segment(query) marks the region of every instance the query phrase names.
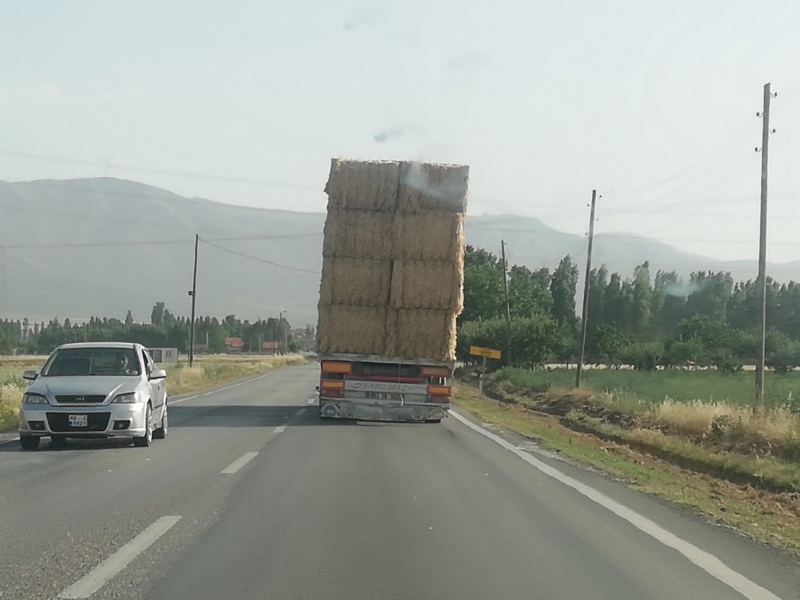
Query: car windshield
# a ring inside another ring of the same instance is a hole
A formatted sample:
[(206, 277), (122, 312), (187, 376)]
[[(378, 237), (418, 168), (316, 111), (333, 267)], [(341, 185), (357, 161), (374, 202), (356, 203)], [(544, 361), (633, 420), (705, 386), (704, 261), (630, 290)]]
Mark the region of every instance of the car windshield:
[(58, 350), (51, 358), (42, 370), (42, 377), (69, 376), (134, 376), (140, 374), (140, 368), (136, 353), (133, 349), (123, 348), (74, 348)]

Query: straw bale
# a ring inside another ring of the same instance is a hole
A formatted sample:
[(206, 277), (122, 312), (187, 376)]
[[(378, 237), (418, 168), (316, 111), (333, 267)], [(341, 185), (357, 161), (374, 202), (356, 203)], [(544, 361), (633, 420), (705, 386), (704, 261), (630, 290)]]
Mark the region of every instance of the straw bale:
[(323, 261), (322, 274), (320, 288), (320, 303), (327, 305), (336, 304), (344, 304), (355, 306), (385, 307), (388, 300), (392, 268), (392, 262), (367, 259), (356, 259), (334, 258), (327, 257)]
[(328, 208), (372, 210), (393, 212), (397, 205), (398, 185), (400, 177), (400, 163), (396, 161), (365, 161), (333, 159), (331, 163), (331, 169), (325, 190), (329, 197)]
[(391, 282), (391, 308), (400, 309), (427, 309), (446, 310), (459, 315), (463, 307), (463, 265), (458, 262), (436, 261), (394, 261)]
[(405, 213), (438, 212), (465, 214), (467, 205), (469, 167), (460, 165), (450, 165), (410, 162), (403, 162), (400, 171), (400, 185), (398, 203), (398, 210)]
[(321, 353), (346, 353), (384, 355), (386, 351), (386, 308), (364, 307), (341, 305), (325, 305), (320, 302), (317, 333), (317, 351)]
[(393, 257), (397, 260), (430, 260), (439, 261), (443, 260), (461, 262), (463, 258), (464, 236), (464, 216), (460, 214), (451, 214), (439, 212), (434, 212), (415, 214), (406, 214), (398, 212), (395, 216), (395, 222), (393, 248)]
[(372, 259), (377, 260), (388, 260), (392, 259), (393, 223), (394, 219), (393, 214), (374, 211), (333, 209), (329, 209), (324, 230), (323, 257)]
[(456, 316), (452, 311), (436, 310), (401, 310), (390, 310), (387, 317), (388, 355), (392, 356), (420, 358), (443, 361), (455, 361), (456, 343)]

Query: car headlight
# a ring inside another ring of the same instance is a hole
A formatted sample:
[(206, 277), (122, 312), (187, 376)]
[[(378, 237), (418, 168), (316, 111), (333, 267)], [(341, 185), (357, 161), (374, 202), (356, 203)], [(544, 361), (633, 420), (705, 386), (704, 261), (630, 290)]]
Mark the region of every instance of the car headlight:
[(136, 403), (140, 401), (136, 393), (125, 393), (116, 396), (113, 401), (113, 403), (120, 403), (127, 404)]
[(23, 395), (22, 402), (24, 404), (49, 404), (48, 400), (44, 395), (33, 393), (26, 393)]

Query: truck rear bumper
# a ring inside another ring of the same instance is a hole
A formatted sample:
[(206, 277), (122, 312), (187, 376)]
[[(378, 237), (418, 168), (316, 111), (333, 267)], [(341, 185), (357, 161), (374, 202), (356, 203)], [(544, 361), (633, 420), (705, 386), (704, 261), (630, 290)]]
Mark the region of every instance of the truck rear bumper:
[(430, 421), (438, 421), (447, 417), (450, 404), (399, 404), (380, 402), (359, 402), (342, 399), (332, 399), (320, 398), (320, 418), (337, 418), (376, 421), (404, 422), (411, 421), (421, 422)]

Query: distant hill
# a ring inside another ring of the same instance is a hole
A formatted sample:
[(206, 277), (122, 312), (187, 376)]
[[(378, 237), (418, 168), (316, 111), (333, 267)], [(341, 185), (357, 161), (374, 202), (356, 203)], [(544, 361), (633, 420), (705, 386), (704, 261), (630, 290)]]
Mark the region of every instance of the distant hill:
[[(324, 214), (247, 208), (180, 196), (163, 189), (117, 178), (99, 178), (11, 183), (0, 182), (0, 317), (43, 319), (54, 317), (78, 319), (99, 316), (123, 318), (129, 308), (137, 321), (148, 321), (153, 303), (163, 300), (172, 313), (189, 315), (194, 233), (213, 244), (201, 243), (199, 253), (197, 313), (222, 317), (229, 314), (252, 320), (276, 315), (285, 310), (292, 324), (315, 323)], [(466, 219), (467, 243), (499, 253), (501, 239), (506, 241), (512, 263), (553, 268), (566, 253), (584, 263), (586, 239), (549, 228), (537, 219), (514, 216), (479, 216)], [(602, 235), (596, 236), (594, 265), (604, 264), (628, 277), (635, 265), (650, 259), (652, 271), (662, 268), (686, 274), (699, 269), (730, 270), (738, 280), (755, 277), (755, 262), (727, 263), (680, 251), (654, 240), (630, 236)]]

